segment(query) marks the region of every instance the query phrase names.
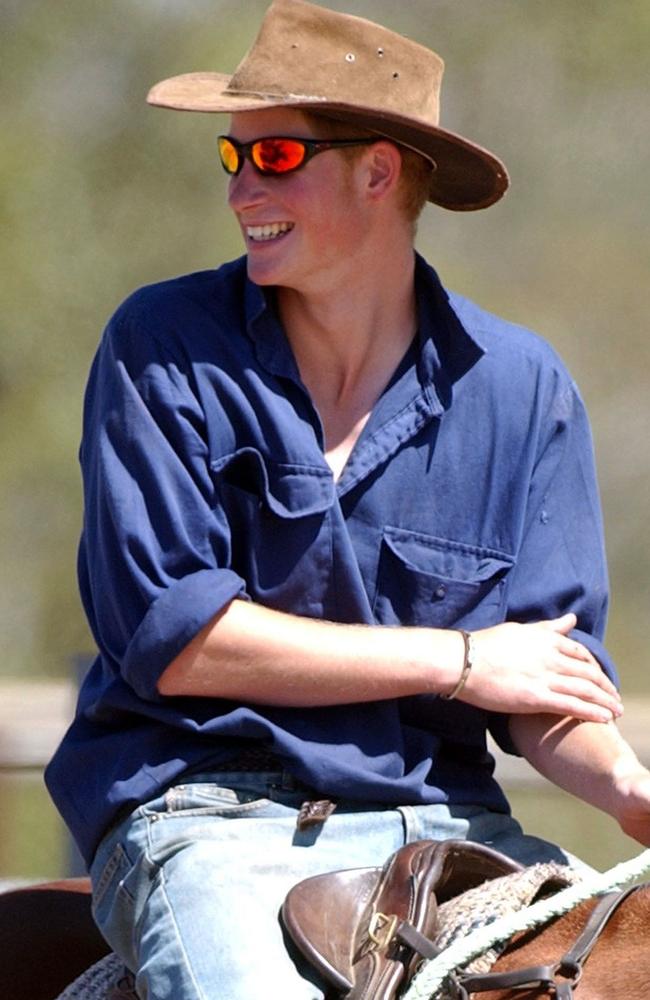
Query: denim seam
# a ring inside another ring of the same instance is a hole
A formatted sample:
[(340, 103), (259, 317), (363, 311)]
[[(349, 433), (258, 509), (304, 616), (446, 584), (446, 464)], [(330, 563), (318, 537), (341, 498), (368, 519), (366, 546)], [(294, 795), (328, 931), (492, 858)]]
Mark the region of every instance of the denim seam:
[(118, 842), (115, 846), (102, 871), (93, 895), (93, 907), (99, 906), (112, 882), (115, 873), (123, 863), (130, 865), (129, 860), (121, 844)]
[(160, 889), (171, 920), (175, 930), (176, 939), (186, 967), (196, 990), (198, 1000), (209, 1000), (197, 980), (185, 946), (177, 920), (166, 891), (166, 883), (164, 870), (159, 867), (160, 885)]

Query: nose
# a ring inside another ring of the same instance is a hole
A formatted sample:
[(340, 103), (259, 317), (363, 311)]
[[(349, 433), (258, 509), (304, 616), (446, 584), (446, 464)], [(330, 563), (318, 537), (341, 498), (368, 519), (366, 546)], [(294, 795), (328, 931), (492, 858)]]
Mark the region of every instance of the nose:
[(240, 213), (246, 209), (258, 206), (267, 197), (265, 178), (256, 171), (246, 159), (239, 173), (230, 177), (228, 188), (228, 205), (233, 212)]

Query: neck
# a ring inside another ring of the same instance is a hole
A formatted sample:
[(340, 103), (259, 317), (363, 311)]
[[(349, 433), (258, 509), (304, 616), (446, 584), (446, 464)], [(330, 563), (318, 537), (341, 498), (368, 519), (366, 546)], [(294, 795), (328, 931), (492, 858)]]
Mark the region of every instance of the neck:
[(306, 386), (328, 384), (330, 393), (345, 394), (347, 385), (352, 391), (365, 374), (377, 368), (388, 369), (389, 376), (405, 352), (415, 332), (416, 322), (414, 283), (414, 255), (412, 249), (398, 259), (391, 255), (390, 265), (363, 271), (359, 274), (354, 266), (350, 267), (347, 279), (343, 279), (338, 289), (306, 294), (287, 288), (278, 288), (278, 302), (282, 321)]
[(320, 416), (324, 435), (326, 457), (337, 479), (374, 406), (404, 355), (416, 331), (416, 313), (414, 283), (414, 254), (411, 246), (408, 254), (390, 257), (390, 265), (355, 274), (354, 261), (348, 278), (335, 294), (305, 295), (291, 289), (278, 288), (278, 302), (281, 316), (304, 383)]

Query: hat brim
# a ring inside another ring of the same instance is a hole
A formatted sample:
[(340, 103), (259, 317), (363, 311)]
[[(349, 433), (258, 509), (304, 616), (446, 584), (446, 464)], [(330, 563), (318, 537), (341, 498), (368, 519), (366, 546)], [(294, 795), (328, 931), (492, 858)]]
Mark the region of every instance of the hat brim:
[(506, 167), (494, 154), (461, 136), (424, 121), (367, 107), (336, 102), (314, 95), (288, 94), (246, 94), (229, 90), (230, 76), (213, 72), (195, 72), (168, 78), (153, 86), (146, 98), (149, 104), (174, 110), (228, 114), (282, 107), (288, 107), (326, 114), (386, 136), (418, 152), (434, 161), (429, 200), (449, 210), (466, 211), (486, 208), (500, 199), (510, 185)]

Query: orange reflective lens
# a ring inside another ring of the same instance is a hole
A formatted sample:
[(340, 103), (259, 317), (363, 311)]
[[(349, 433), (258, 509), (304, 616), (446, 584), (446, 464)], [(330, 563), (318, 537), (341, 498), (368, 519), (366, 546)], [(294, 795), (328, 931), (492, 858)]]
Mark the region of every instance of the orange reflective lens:
[(227, 173), (235, 175), (241, 171), (245, 159), (249, 160), (260, 174), (269, 176), (286, 174), (295, 171), (304, 165), (314, 156), (329, 149), (349, 146), (370, 144), (379, 140), (374, 138), (335, 140), (315, 140), (290, 137), (266, 137), (246, 143), (240, 143), (227, 136), (219, 136), (218, 145), (221, 162)]
[(307, 150), (304, 142), (296, 139), (282, 138), (265, 138), (254, 143), (251, 148), (251, 157), (254, 164), (262, 174), (278, 174), (290, 172), (299, 168), (305, 160)]
[(222, 136), (218, 140), (218, 145), (221, 161), (224, 168), (228, 173), (232, 174), (237, 173), (240, 168), (240, 158), (237, 150), (231, 141), (227, 138)]

